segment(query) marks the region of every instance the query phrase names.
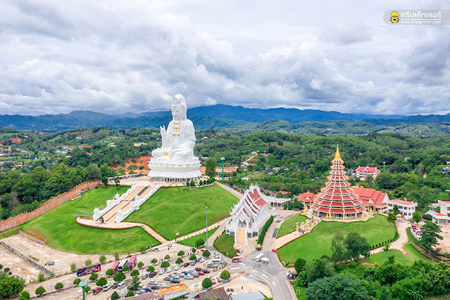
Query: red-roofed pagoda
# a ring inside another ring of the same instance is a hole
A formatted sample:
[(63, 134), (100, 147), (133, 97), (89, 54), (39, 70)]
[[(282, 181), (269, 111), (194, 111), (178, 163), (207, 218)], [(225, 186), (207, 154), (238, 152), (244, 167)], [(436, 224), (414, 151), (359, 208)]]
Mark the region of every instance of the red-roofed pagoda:
[(362, 219), (364, 211), (367, 209), (362, 202), (351, 188), (344, 170), (345, 168), (343, 164), (344, 162), (340, 155), (339, 148), (337, 145), (336, 155), (332, 162), (330, 174), (326, 185), (317, 196), (317, 198), (311, 206), (314, 215), (318, 216), (330, 221), (346, 221)]

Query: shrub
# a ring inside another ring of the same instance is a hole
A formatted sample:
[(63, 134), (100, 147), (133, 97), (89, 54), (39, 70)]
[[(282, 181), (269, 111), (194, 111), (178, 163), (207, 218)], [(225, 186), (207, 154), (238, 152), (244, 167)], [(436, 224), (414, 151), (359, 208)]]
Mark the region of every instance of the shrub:
[(203, 257), (207, 258), (211, 256), (211, 253), (207, 250), (205, 250), (202, 255)]
[(102, 254), (99, 259), (100, 263), (103, 264), (106, 262), (106, 256)]
[(76, 272), (77, 268), (75, 263), (72, 263), (70, 266), (70, 271), (72, 272)]
[(110, 276), (114, 276), (114, 272), (115, 273), (113, 269), (109, 269), (106, 271), (106, 275), (112, 277)]
[(91, 259), (87, 259), (85, 262), (85, 265), (88, 266), (92, 264), (92, 260)]
[(20, 295), (20, 297), (28, 300), (29, 298), (30, 300), (30, 295), (27, 291), (23, 291)]
[(162, 261), (161, 268), (168, 268), (170, 266), (169, 262), (165, 261), (163, 263)]
[(170, 255), (167, 254), (164, 258), (164, 259), (168, 259), (166, 260), (170, 259)]
[(115, 282), (119, 282), (124, 280), (126, 276), (125, 275), (123, 272), (118, 272), (113, 278), (113, 279)]
[(39, 286), (36, 290), (35, 292), (37, 296), (40, 296), (46, 292), (45, 288), (41, 286)]
[(230, 272), (227, 270), (225, 270), (220, 274), (220, 278), (224, 280), (228, 280), (231, 276)]
[(45, 275), (43, 273), (39, 273), (38, 277), (38, 281), (41, 282), (45, 280)]
[(146, 249), (146, 247), (145, 246), (141, 246), (140, 249), (140, 251), (143, 255), (145, 253)]
[(149, 266), (146, 270), (148, 272), (154, 272), (155, 268), (153, 266)]
[(268, 229), (272, 223), (274, 218), (275, 217), (271, 216), (270, 217), (263, 227), (257, 241), (257, 245), (258, 244), (262, 245), (265, 235)]
[(85, 288), (85, 292), (88, 293), (91, 289), (91, 287), (90, 286), (86, 286)]
[(139, 262), (138, 264), (138, 268), (143, 268), (144, 267), (144, 263), (143, 262)]
[(179, 265), (183, 263), (183, 259), (182, 258), (178, 258), (176, 261), (176, 265), (177, 264)]
[(127, 299), (129, 297), (133, 297), (135, 295), (133, 291), (129, 290), (126, 295)]
[(116, 261), (119, 260), (119, 254), (120, 253), (116, 252), (114, 253), (114, 257)]
[(197, 256), (196, 258), (195, 254), (192, 254), (189, 258), (189, 260), (194, 261), (192, 260), (197, 260)]
[(205, 241), (201, 238), (199, 238), (195, 243), (196, 248), (201, 248), (205, 243)]
[(96, 273), (92, 273), (89, 278), (89, 280), (93, 281), (97, 280), (98, 276), (98, 274)]
[(424, 214), (422, 217), (422, 219), (430, 221), (432, 220), (432, 216), (428, 214)]
[(119, 294), (115, 291), (111, 296), (111, 300), (116, 300), (120, 299), (120, 298)]
[(180, 256), (182, 256), (186, 253), (182, 250), (180, 250), (177, 255)]
[(134, 277), (135, 276), (139, 276), (139, 271), (135, 269), (136, 270), (133, 270), (130, 274), (130, 276)]
[(151, 263), (155, 264), (159, 261), (155, 258), (153, 258), (151, 261)]
[(73, 282), (74, 285), (80, 285), (78, 284), (82, 281), (81, 280), (80, 278), (76, 278)]
[(55, 288), (57, 290), (61, 290), (63, 288), (63, 284), (61, 282), (57, 282), (59, 283), (56, 283)]
[(124, 273), (125, 272), (126, 272), (130, 270), (130, 267), (128, 265), (124, 265), (122, 269)]
[(102, 287), (107, 284), (107, 280), (103, 277), (101, 277), (96, 283), (97, 286), (102, 286)]

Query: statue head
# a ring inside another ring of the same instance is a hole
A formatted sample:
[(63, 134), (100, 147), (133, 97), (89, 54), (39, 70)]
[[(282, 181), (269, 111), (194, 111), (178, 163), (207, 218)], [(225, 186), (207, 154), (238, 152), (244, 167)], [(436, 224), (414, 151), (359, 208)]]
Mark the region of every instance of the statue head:
[(186, 113), (187, 111), (187, 106), (185, 98), (180, 94), (176, 94), (172, 99), (171, 107), (173, 119), (176, 121), (184, 120), (187, 119)]

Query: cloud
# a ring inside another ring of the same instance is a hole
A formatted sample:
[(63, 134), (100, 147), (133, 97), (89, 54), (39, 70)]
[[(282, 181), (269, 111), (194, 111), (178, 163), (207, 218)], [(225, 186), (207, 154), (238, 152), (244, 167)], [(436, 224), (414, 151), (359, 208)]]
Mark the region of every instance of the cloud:
[[(128, 1), (114, 0), (102, 2), (83, 0), (72, 2), (52, 0), (38, 1), (11, 0), (0, 2), (0, 114), (26, 114), (65, 113), (82, 108), (106, 113), (133, 112), (169, 108), (171, 96), (180, 93), (186, 97), (189, 107), (219, 103), (255, 107), (291, 107), (330, 110), (353, 113), (374, 113), (397, 114), (448, 112), (450, 43), (447, 38), (449, 31), (445, 26), (418, 27), (414, 26), (392, 27), (383, 22), (382, 15), (391, 2), (363, 4), (354, 0), (345, 5), (332, 3), (325, 6), (321, 2), (313, 3), (306, 10), (303, 3), (284, 0), (276, 3), (266, 0), (248, 2), (234, 1), (215, 3), (204, 0), (194, 0), (182, 3), (178, 1)], [(418, 1), (411, 6), (420, 6)]]

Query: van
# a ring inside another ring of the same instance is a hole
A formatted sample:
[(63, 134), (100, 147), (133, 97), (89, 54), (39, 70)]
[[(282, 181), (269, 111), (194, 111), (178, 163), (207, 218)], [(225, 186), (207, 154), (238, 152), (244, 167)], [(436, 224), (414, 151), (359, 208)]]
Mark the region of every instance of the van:
[(242, 262), (242, 258), (240, 257), (236, 257), (232, 258), (232, 262), (234, 263), (237, 263)]
[(264, 254), (262, 253), (261, 253), (256, 256), (255, 261), (260, 262)]
[(212, 263), (221, 264), (223, 263), (222, 259), (218, 258), (216, 258), (212, 260)]
[(121, 281), (120, 283), (119, 281), (118, 288), (119, 289), (121, 289), (125, 287), (126, 286), (126, 282), (125, 281)]

